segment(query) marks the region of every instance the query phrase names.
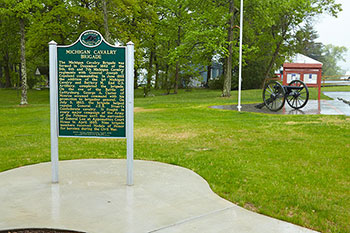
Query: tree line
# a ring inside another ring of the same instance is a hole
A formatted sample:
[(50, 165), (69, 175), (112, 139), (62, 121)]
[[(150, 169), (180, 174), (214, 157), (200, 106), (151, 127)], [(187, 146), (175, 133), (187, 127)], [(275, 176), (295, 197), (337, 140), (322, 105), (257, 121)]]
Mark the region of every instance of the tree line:
[[(22, 96), (26, 96), (26, 87), (35, 85), (38, 79), (34, 74), (37, 67), (48, 67), (48, 42), (53, 40), (60, 44), (70, 44), (76, 41), (80, 34), (87, 29), (93, 29), (102, 33), (108, 42), (124, 45), (129, 41), (133, 41), (135, 45), (135, 86), (139, 85), (137, 79), (143, 72), (145, 97), (154, 88), (160, 88), (177, 93), (178, 89), (186, 86), (191, 79), (198, 77), (200, 71), (206, 70), (208, 77), (204, 86), (208, 86), (214, 57), (218, 57), (223, 67), (223, 74), (220, 78), (223, 96), (230, 96), (230, 91), (237, 86), (239, 35), (239, 0), (233, 0), (1, 0), (0, 7), (0, 83), (4, 87), (22, 86)], [(336, 16), (342, 7), (333, 0), (250, 0), (244, 2), (243, 59), (243, 89), (259, 88), (264, 79), (273, 75), (274, 71), (280, 67), (288, 56), (298, 52), (315, 57), (325, 57), (326, 53), (334, 49), (315, 42), (317, 36), (312, 27), (312, 23), (318, 15), (326, 13)], [(339, 56), (334, 59), (341, 59), (345, 48), (334, 48)], [(24, 104), (28, 101), (23, 97), (21, 103)]]

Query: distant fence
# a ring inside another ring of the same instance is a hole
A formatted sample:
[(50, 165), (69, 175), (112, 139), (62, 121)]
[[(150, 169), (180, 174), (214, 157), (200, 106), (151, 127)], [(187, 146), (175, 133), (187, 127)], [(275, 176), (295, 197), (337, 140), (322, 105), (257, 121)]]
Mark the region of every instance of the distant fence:
[[(333, 85), (335, 84), (326, 83), (326, 81), (339, 81), (343, 80), (344, 81), (349, 80), (350, 82), (350, 75), (330, 75), (326, 76), (322, 76), (322, 83), (321, 81), (322, 86), (326, 86)], [(338, 84), (336, 85), (340, 85), (342, 84)], [(345, 79), (342, 79), (343, 78)]]
[(329, 75), (327, 76), (322, 76), (322, 79), (325, 80), (329, 81), (332, 80), (338, 80), (343, 77), (345, 78), (350, 77), (350, 75)]

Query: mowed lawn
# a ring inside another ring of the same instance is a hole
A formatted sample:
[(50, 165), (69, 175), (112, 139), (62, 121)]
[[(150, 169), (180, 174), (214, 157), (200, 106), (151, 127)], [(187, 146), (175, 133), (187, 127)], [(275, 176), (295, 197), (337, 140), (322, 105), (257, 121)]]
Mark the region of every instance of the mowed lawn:
[[(138, 89), (135, 94), (135, 159), (159, 161), (186, 167), (196, 172), (208, 181), (213, 191), (224, 198), (248, 209), (270, 216), (323, 232), (350, 232), (350, 116), (302, 115), (281, 115), (263, 114), (212, 109), (207, 106), (237, 103), (237, 92), (232, 92), (233, 98), (220, 98), (220, 91), (206, 90), (180, 91), (179, 95), (162, 95), (163, 91), (153, 91), (154, 97), (143, 98), (142, 91)], [(49, 100), (48, 90), (37, 91), (33, 90), (29, 91), (29, 105), (24, 107), (18, 105), (20, 96), (16, 90), (0, 89), (0, 171), (6, 170), (30, 164), (50, 161)], [(103, 139), (59, 138), (59, 151), (61, 160), (94, 158), (125, 158), (126, 149), (125, 140)], [(262, 90), (249, 90), (242, 93), (243, 103), (260, 103)], [(316, 98), (316, 89), (311, 89), (311, 97)], [(337, 89), (343, 91), (350, 91), (349, 86)], [(324, 88), (323, 90), (332, 91), (338, 88)]]

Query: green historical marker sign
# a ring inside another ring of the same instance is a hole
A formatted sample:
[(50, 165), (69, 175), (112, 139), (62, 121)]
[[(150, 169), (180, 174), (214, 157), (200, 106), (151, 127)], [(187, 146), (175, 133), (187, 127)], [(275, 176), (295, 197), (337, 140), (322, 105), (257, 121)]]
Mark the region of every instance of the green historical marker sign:
[(58, 107), (58, 136), (85, 137), (110, 137), (125, 138), (126, 136), (125, 92), (126, 84), (125, 74), (126, 66), (126, 48), (113, 46), (105, 42), (101, 34), (96, 31), (90, 30), (83, 33), (77, 42), (68, 46), (57, 46)]
[(54, 41), (49, 42), (50, 112), (52, 179), (53, 184), (59, 182), (58, 165), (59, 165), (58, 136), (65, 137), (89, 137), (122, 138), (126, 140), (127, 185), (133, 185), (133, 166), (134, 148), (133, 144), (134, 114), (134, 45), (130, 40), (125, 47), (118, 47), (107, 43), (99, 32), (92, 30), (87, 30), (81, 34), (77, 41), (71, 45), (59, 45)]

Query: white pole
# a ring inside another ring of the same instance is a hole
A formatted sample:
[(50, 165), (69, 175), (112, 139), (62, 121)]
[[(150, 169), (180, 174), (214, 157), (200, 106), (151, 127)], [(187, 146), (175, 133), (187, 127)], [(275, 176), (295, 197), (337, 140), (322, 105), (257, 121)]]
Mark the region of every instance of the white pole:
[(238, 107), (237, 105), (238, 111), (241, 111), (242, 106), (241, 105), (241, 91), (242, 73), (242, 50), (243, 32), (243, 0), (241, 0), (240, 15), (240, 43), (239, 60), (239, 74), (238, 91)]
[(127, 185), (133, 185), (133, 150), (134, 152), (133, 144), (133, 134), (134, 112), (133, 114), (134, 106), (134, 45), (131, 41), (127, 43), (126, 72), (126, 85), (127, 90), (126, 95), (127, 93), (126, 100), (127, 104), (126, 109), (126, 127), (127, 147)]
[(58, 163), (59, 159), (58, 152), (58, 147), (57, 118), (58, 113), (57, 112), (57, 106), (58, 102), (57, 93), (57, 44), (55, 41), (49, 42), (49, 64), (50, 74), (49, 72), (50, 80), (50, 118), (51, 140), (51, 154), (52, 176), (52, 182), (57, 184), (59, 180), (58, 175)]

